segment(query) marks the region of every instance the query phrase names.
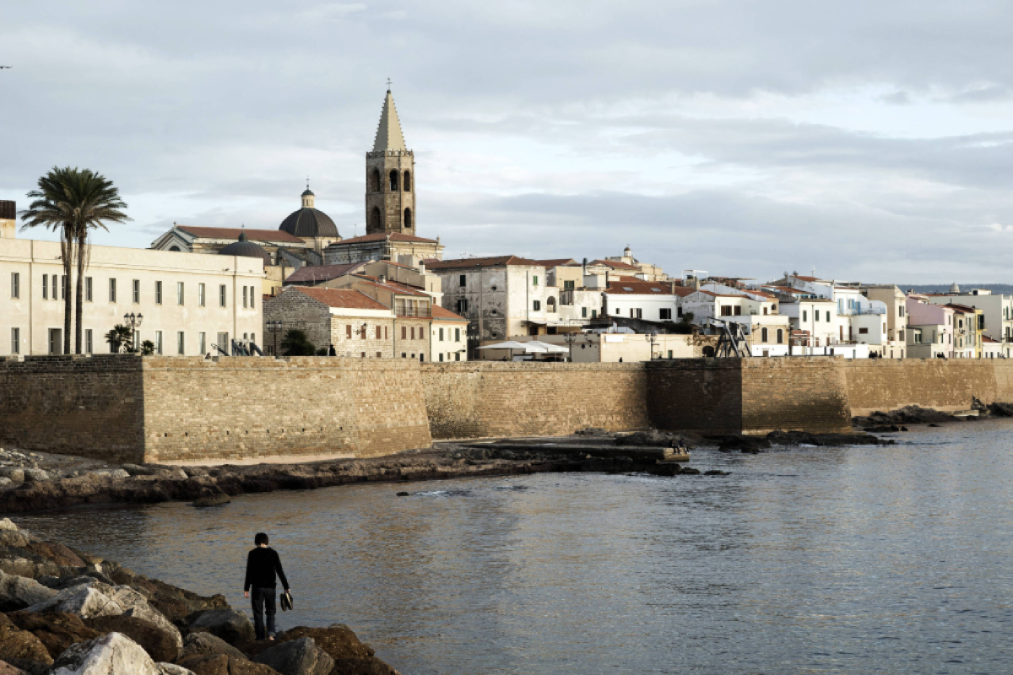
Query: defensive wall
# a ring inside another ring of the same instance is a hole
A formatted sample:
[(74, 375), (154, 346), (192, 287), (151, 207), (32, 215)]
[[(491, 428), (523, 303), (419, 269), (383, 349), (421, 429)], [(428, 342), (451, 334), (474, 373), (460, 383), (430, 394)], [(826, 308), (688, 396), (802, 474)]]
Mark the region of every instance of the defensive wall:
[(284, 455), (293, 457), (343, 453), (363, 458), (430, 446), (433, 439), (564, 435), (589, 426), (614, 431), (649, 427), (710, 433), (766, 433), (774, 429), (837, 432), (850, 430), (850, 417), (914, 404), (948, 411), (969, 410), (974, 397), (984, 402), (1013, 402), (1013, 360), (846, 360), (829, 357), (764, 359), (690, 359), (624, 364), (583, 364), (476, 362), (420, 364), (412, 360), (311, 357), (257, 358), (144, 357), (112, 355), (84, 357), (60, 356), (0, 360), (0, 445), (35, 450), (75, 453), (116, 462), (227, 460)]

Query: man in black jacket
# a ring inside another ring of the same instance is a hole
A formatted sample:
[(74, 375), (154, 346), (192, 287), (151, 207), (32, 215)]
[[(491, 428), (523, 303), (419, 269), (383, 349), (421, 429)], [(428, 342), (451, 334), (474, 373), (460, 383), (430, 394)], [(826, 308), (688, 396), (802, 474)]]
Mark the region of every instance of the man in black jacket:
[(256, 549), (249, 551), (244, 588), (244, 595), (249, 599), (252, 587), (252, 602), (256, 640), (265, 640), (264, 612), (266, 605), (267, 627), (266, 638), (274, 641), (275, 633), (276, 597), (276, 574), (280, 579), (285, 591), (290, 591), (289, 586), (276, 551), (268, 547), (269, 539), (266, 533), (256, 533), (255, 538)]

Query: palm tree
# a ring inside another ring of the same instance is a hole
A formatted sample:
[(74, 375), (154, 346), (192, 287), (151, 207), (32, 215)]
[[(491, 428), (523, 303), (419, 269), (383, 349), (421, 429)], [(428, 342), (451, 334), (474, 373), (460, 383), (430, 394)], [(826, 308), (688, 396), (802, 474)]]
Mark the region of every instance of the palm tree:
[(76, 249), (77, 275), (75, 295), (76, 299), (76, 353), (80, 354), (82, 346), (83, 284), (83, 274), (87, 265), (89, 252), (88, 239), (91, 230), (101, 228), (108, 231), (104, 221), (122, 223), (131, 219), (122, 211), (128, 206), (121, 199), (117, 188), (105, 177), (88, 169), (79, 172), (76, 184), (76, 208), (74, 226), (74, 242)]
[[(60, 233), (61, 254), (64, 271), (63, 297), (64, 301), (64, 353), (70, 353), (70, 341), (72, 306), (72, 295), (68, 292), (75, 239), (75, 227), (74, 186), (77, 170), (69, 167), (62, 168), (54, 167), (49, 173), (39, 178), (38, 188), (26, 194), (32, 201), (27, 209), (20, 214), (24, 223), (22, 229), (41, 226)], [(57, 290), (54, 286), (53, 291), (55, 297)]]

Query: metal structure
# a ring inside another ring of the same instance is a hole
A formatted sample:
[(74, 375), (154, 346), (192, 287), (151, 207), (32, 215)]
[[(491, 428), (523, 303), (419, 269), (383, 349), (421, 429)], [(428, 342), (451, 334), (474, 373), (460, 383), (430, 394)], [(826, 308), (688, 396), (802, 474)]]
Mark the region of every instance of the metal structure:
[(716, 357), (733, 357), (742, 358), (751, 357), (751, 352), (743, 325), (738, 322), (712, 318), (707, 318), (708, 324), (721, 330), (715, 354)]

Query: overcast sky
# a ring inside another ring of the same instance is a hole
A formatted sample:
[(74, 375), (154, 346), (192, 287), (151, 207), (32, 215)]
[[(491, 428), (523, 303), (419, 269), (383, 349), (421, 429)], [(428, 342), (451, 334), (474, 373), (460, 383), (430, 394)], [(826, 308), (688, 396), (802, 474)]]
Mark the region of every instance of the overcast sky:
[(98, 238), (99, 243), (145, 247), (174, 223), (274, 229), (298, 204), (308, 174), (318, 202), (346, 237), (364, 233), (364, 155), (372, 145), (389, 76), (407, 144), (416, 152), (419, 235), (442, 238), (448, 257), (512, 253), (535, 258), (617, 256), (628, 243), (636, 256), (676, 274), (687, 268), (766, 280), (795, 269), (830, 278), (884, 282), (1009, 282), (1013, 244), (1013, 3), (981, 0), (817, 0), (429, 1), (329, 2), (49, 0), (0, 4), (0, 64), (14, 67), (0, 72), (0, 197), (26, 205), (25, 194), (52, 165), (90, 167), (118, 184), (134, 221)]

